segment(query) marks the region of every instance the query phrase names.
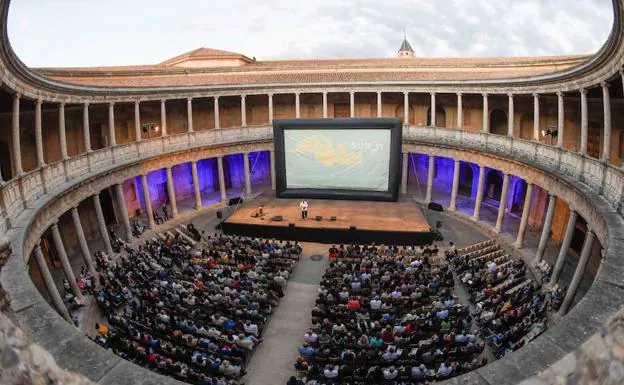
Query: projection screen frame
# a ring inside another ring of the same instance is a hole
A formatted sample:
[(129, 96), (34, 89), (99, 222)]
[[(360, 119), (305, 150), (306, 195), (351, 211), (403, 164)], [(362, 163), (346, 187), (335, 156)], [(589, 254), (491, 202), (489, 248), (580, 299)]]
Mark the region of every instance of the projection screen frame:
[[(401, 120), (392, 118), (374, 118), (370, 119), (356, 118), (336, 118), (332, 119), (293, 119), (275, 120), (273, 124), (276, 184), (276, 197), (281, 198), (335, 199), (349, 200), (398, 201), (400, 177), (401, 173), (401, 150), (402, 128)], [(390, 148), (388, 190), (384, 191), (379, 191), (355, 189), (287, 188), (284, 133), (286, 129), (302, 130), (335, 129), (352, 129), (356, 130), (377, 129), (385, 129), (390, 130)]]

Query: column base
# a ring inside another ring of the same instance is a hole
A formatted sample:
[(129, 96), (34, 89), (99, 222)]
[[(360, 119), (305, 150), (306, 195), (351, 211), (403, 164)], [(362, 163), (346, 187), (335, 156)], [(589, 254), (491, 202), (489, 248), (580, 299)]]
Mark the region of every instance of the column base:
[(499, 234), (501, 233), (502, 229), (500, 228), (495, 227), (493, 230), (494, 233)]

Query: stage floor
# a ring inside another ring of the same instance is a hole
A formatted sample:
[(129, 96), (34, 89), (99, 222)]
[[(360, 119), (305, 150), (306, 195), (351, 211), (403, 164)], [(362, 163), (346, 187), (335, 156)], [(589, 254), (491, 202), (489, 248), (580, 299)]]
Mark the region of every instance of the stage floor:
[[(242, 205), (224, 222), (233, 224), (287, 227), (293, 222), (298, 228), (328, 229), (347, 230), (354, 225), (358, 231), (409, 232), (421, 233), (429, 232), (431, 228), (420, 208), (415, 202), (406, 198), (401, 199), (397, 202), (383, 202), (332, 200), (309, 200), (308, 220), (302, 220), (299, 205), (300, 199), (282, 199), (261, 196), (252, 201)], [(257, 210), (262, 205), (264, 215), (260, 217), (251, 217)], [(283, 221), (272, 221), (271, 217), (281, 214)], [(322, 222), (315, 220), (316, 215), (323, 216)], [(336, 216), (336, 221), (329, 221), (332, 216)]]

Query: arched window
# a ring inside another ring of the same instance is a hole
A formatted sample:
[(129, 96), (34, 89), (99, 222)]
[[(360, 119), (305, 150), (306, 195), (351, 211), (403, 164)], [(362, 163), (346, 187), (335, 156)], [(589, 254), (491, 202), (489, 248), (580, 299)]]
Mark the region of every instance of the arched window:
[[(436, 122), (435, 122), (437, 127), (447, 127), (446, 122), (446, 113), (444, 107), (438, 104), (436, 104)], [(427, 121), (428, 125), (431, 125), (431, 108), (430, 106), (427, 110)]]
[(507, 135), (508, 127), (508, 118), (507, 113), (500, 109), (493, 109), (490, 114), (490, 132), (493, 134), (503, 135)]

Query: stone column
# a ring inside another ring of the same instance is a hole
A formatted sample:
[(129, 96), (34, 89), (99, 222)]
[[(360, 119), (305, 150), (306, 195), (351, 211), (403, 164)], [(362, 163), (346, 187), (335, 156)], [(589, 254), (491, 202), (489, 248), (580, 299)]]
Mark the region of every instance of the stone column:
[(382, 112), (383, 107), (382, 100), (382, 92), (378, 91), (377, 94), (377, 117), (380, 118), (383, 116), (383, 110)]
[(177, 203), (176, 198), (175, 191), (175, 187), (172, 175), (172, 171), (171, 167), (166, 167), (167, 186), (168, 196), (170, 201), (171, 209), (172, 219), (175, 219), (178, 215)]
[(98, 221), (100, 233), (105, 247), (105, 251), (110, 255), (112, 255), (113, 251), (110, 239), (104, 217), (99, 195), (99, 193), (97, 193), (92, 196), (95, 210)]
[(42, 100), (38, 99), (35, 104), (35, 139), (36, 149), (37, 163), (39, 168), (46, 166), (44, 155), (43, 145), (42, 130)]
[(215, 129), (219, 129), (220, 127), (220, 123), (219, 104), (219, 96), (214, 96), (214, 100), (213, 98), (214, 104), (214, 123)]
[(322, 94), (323, 98), (322, 97), (323, 107), (323, 118), (328, 118), (328, 96), (327, 92), (323, 92)]
[(533, 134), (533, 138), (534, 140), (539, 142), (540, 140), (540, 105), (539, 98), (540, 100), (540, 95), (536, 93), (533, 94), (534, 111)]
[(480, 211), (482, 203), (484, 193), (485, 175), (485, 167), (481, 165), (479, 167), (479, 171), (478, 184), (473, 215), (473, 221), (478, 222), (480, 215)]
[(409, 161), (409, 152), (403, 152), (402, 155), (402, 168), (401, 189), (401, 193), (403, 194), (407, 194), (407, 185)]
[(197, 165), (197, 161), (193, 161), (191, 162), (192, 168), (192, 177), (194, 189), (195, 205), (195, 209), (199, 210), (202, 206), (202, 201), (200, 188), (198, 174)]
[(509, 93), (508, 96), (508, 131), (507, 136), (512, 137), (514, 136), (514, 103), (513, 94)]
[(120, 210), (121, 211), (122, 221), (126, 234), (126, 241), (131, 242), (133, 238), (131, 227), (127, 210), (127, 208), (123, 191), (123, 188), (121, 184), (115, 184), (115, 191)]
[(549, 238), (553, 219), (554, 212), (556, 201), (556, 196), (549, 193), (549, 200), (547, 210), (543, 227), (536, 254), (535, 261), (537, 263), (541, 261)]
[(148, 226), (151, 230), (155, 228), (155, 224), (153, 212), (153, 208), (151, 203), (151, 199), (150, 195), (148, 182), (147, 175), (143, 174), (141, 176), (141, 182), (142, 186), (143, 194), (146, 210), (146, 214), (148, 222)]
[(65, 305), (51, 274), (42, 252), (40, 243), (37, 243), (34, 252), (37, 264), (45, 285), (54, 305), (58, 312), (65, 320), (73, 325), (73, 321)]
[(241, 125), (242, 127), (246, 127), (247, 125), (246, 106), (246, 96), (247, 95), (243, 94), (241, 96)]
[(586, 269), (587, 264), (590, 258), (595, 236), (594, 232), (588, 228), (580, 258), (573, 277), (560, 307), (557, 313), (558, 316), (562, 316), (566, 314), (572, 303)]
[(506, 209), (508, 193), (509, 189), (509, 180), (510, 178), (508, 173), (504, 173), (502, 190), (501, 197), (499, 204), (497, 219), (496, 224), (494, 230), (496, 233), (500, 233), (502, 231), (502, 227)]
[(527, 183), (525, 197), (521, 219), (519, 228), (516, 240), (514, 244), (516, 248), (522, 248), (530, 214), (531, 208), (532, 195), (533, 185), (532, 183)]
[(483, 108), (482, 127), (482, 131), (485, 133), (489, 133), (489, 113), (488, 100), (488, 96), (487, 92), (482, 94), (483, 98)]
[(350, 95), (350, 116), (351, 118), (355, 118), (355, 95), (354, 91), (350, 91), (349, 93)]
[(557, 145), (559, 148), (563, 148), (564, 130), (565, 115), (564, 102), (564, 95), (562, 91), (557, 92), (558, 104), (558, 117), (557, 126), (558, 132), (557, 141)]
[(12, 136), (13, 158), (14, 168), (16, 177), (20, 176), (24, 173), (22, 164), (21, 155), (20, 128), (20, 102), (21, 94), (14, 94), (13, 97), (12, 127)]
[(140, 101), (136, 100), (134, 104), (134, 114), (135, 136), (135, 141), (139, 143), (142, 139), (142, 131), (140, 113)]
[(164, 137), (168, 135), (167, 125), (166, 110), (166, 99), (161, 99), (160, 109), (161, 111), (161, 126), (162, 136)]
[(430, 106), (431, 117), (430, 126), (435, 126), (436, 124), (436, 96), (435, 92), (433, 92), (429, 95), (431, 96), (431, 108)]
[(225, 204), (227, 200), (225, 181), (224, 175), (223, 162), (223, 156), (218, 156), (217, 159), (218, 170), (219, 184), (221, 199), (221, 203)]
[(610, 103), (609, 84), (603, 81), (601, 84), (603, 96), (603, 114), (604, 120), (603, 151), (601, 159), (604, 162), (608, 162), (610, 158), (611, 148), (611, 108)]
[(427, 183), (426, 196), (425, 200), (427, 203), (431, 202), (432, 198), (433, 172), (434, 174), (434, 161), (435, 157), (433, 155), (429, 155), (428, 162), (428, 172)]
[(61, 262), (64, 273), (66, 278), (69, 282), (72, 291), (75, 297), (77, 302), (84, 303), (84, 298), (77, 284), (77, 282), (66, 252), (58, 227), (57, 223), (53, 223), (51, 227), (53, 238), (58, 255)]
[(297, 92), (295, 94), (295, 118), (298, 119), (300, 118), (300, 94), (301, 93)]
[(79, 214), (78, 207), (76, 206), (71, 209), (71, 213), (74, 226), (76, 230), (76, 233), (83, 258), (92, 276), (96, 278), (97, 273), (94, 262), (91, 256), (90, 250), (84, 233)]
[(250, 170), (249, 159), (249, 155), (248, 151), (243, 153), (244, 157), (244, 164), (245, 186), (245, 194), (248, 196), (252, 195), (251, 194), (251, 181)]
[(188, 133), (192, 133), (194, 131), (193, 122), (193, 98), (188, 96), (187, 101), (187, 129)]
[(85, 150), (88, 153), (92, 152), (90, 137), (90, 130), (89, 107), (89, 103), (84, 103), (83, 106), (83, 134), (84, 138)]
[(458, 91), (457, 96), (457, 127), (461, 129), (463, 126), (463, 102), (462, 93)]
[(110, 101), (108, 108), (108, 125), (109, 131), (110, 147), (113, 147), (117, 145), (116, 139), (115, 122), (114, 107), (114, 103)]
[(454, 167), (452, 187), (451, 193), (451, 197), (449, 207), (449, 211), (453, 212), (456, 211), (459, 181), (460, 161), (458, 160), (454, 160)]
[(578, 214), (571, 206), (570, 208), (570, 212), (565, 233), (561, 246), (551, 277), (549, 284), (553, 286), (557, 283), (564, 265), (571, 242), (573, 238), (574, 232), (576, 225)]
[(274, 94), (270, 93), (268, 95), (268, 124), (271, 125), (273, 124), (273, 95)]
[(588, 128), (588, 121), (587, 98), (587, 89), (580, 89), (581, 99), (581, 137), (580, 152), (583, 156), (587, 154)]
[(409, 92), (404, 92), (404, 112), (403, 125), (409, 125)]
[(269, 150), (270, 156), (270, 162), (271, 182), (271, 186), (272, 190), (276, 190), (276, 179), (275, 160), (275, 154), (274, 150)]
[(66, 160), (69, 158), (68, 154), (67, 145), (66, 132), (65, 109), (65, 103), (59, 103), (59, 135), (61, 155), (62, 160)]

